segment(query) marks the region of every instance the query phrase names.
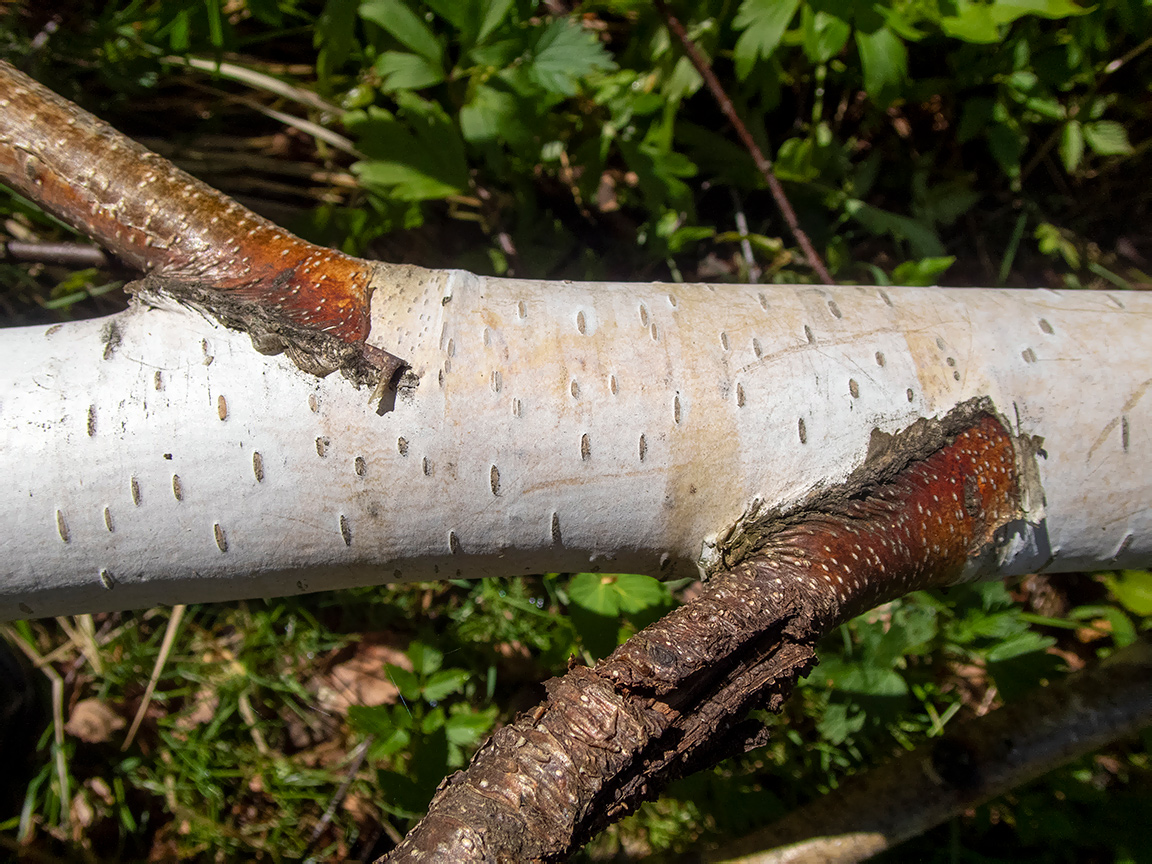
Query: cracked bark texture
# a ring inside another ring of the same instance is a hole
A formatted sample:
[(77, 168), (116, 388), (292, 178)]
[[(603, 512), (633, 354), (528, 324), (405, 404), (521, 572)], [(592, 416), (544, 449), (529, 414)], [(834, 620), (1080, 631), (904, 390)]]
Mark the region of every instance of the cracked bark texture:
[(1001, 539), (1001, 530), (1020, 516), (1019, 474), (1013, 441), (997, 419), (983, 414), (948, 436), (940, 450), (913, 462), (884, 482), (812, 505), (771, 536), (748, 558), (711, 579), (699, 597), (642, 631), (593, 668), (578, 667), (546, 684), (547, 700), (495, 734), (476, 754), (470, 768), (447, 779), (436, 793), (427, 816), (383, 862), (451, 861), (468, 862), (562, 861), (592, 835), (656, 795), (667, 782), (729, 754), (745, 743), (762, 743), (758, 732), (740, 724), (750, 708), (778, 710), (798, 678), (814, 668), (816, 640), (863, 609), (922, 588), (955, 584), (973, 576), (972, 562), (984, 561)]
[(145, 286), (213, 313), (227, 325), (248, 332), (261, 353), (288, 352), (298, 367), (322, 376), (339, 368), (360, 384), (391, 377), (402, 364), (382, 350), (367, 347), (373, 264), (302, 240), (184, 172), (4, 62), (0, 60), (0, 180), (107, 248), (126, 264), (150, 276)]

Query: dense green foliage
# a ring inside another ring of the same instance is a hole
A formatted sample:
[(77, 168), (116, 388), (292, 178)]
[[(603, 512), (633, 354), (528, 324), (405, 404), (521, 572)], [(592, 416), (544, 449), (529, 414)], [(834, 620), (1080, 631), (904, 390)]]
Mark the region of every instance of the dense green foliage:
[[(11, 2), (0, 7), (0, 55), (254, 207), (310, 237), (383, 259), (539, 278), (806, 281), (813, 277), (776, 212), (763, 180), (655, 9), (640, 0), (539, 4), (516, 0), (177, 0), (43, 7)], [(0, 841), (73, 860), (356, 858), (384, 850), (492, 726), (539, 699), (541, 678), (562, 672), (571, 655), (590, 662), (695, 589), (626, 575), (555, 574), (537, 579), (394, 587), (291, 600), (192, 608), (179, 627), (137, 740), (122, 754), (119, 747), (159, 657), (169, 616), (161, 611), (16, 624), (6, 635), (61, 676), (62, 710), (46, 729), (24, 779), (11, 771), (13, 809), (0, 813)], [(782, 179), (803, 224), (840, 282), (1148, 287), (1152, 5), (1132, 0), (1087, 7), (1065, 0), (694, 0), (673, 5)], [(890, 754), (937, 735), (951, 719), (1022, 697), (1042, 681), (1131, 642), (1152, 616), (1152, 576), (1135, 572), (999, 585), (911, 596), (850, 622), (822, 648), (823, 661), (786, 710), (769, 747), (678, 783), (665, 798), (596, 841), (585, 854), (598, 861), (682, 850), (752, 829)], [(1146, 831), (1152, 771), (1148, 736), (1064, 769), (927, 837), (892, 861), (1152, 861)], [(7, 323), (100, 313), (116, 307), (125, 273), (0, 262), (0, 298)], [(68, 231), (25, 201), (0, 196), (3, 239), (59, 239)], [(315, 842), (308, 838), (332, 799), (340, 804)], [(351, 770), (348, 796), (333, 799)]]

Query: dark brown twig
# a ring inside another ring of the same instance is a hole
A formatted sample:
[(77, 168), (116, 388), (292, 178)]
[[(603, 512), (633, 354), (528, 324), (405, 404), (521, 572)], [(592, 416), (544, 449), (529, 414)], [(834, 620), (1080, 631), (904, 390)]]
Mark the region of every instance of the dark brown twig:
[(738, 115), (732, 102), (707, 61), (688, 35), (681, 22), (676, 18), (663, 0), (655, 0), (655, 5), (669, 28), (681, 42), (687, 56), (704, 80), (722, 112), (726, 116), (764, 178), (781, 214), (815, 274), (825, 285), (835, 283), (806, 233), (800, 226), (796, 215), (779, 181), (774, 174), (772, 162), (763, 154), (747, 127)]

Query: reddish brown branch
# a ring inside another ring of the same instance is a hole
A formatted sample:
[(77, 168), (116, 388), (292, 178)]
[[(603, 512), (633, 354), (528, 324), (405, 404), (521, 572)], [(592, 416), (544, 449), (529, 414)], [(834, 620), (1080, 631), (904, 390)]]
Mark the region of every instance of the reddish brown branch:
[(322, 374), (339, 367), (363, 377), (369, 364), (390, 374), (400, 361), (375, 355), (365, 364), (365, 342), (369, 329), (369, 301), (372, 266), (367, 262), (303, 241), (182, 171), (13, 68), (0, 61), (0, 179), (108, 249), (127, 264), (161, 281), (169, 293), (201, 304), (232, 325), (248, 330), (261, 350), (273, 351), (286, 347), (300, 365)]
[(729, 121), (763, 177), (780, 212), (812, 269), (824, 285), (835, 283), (806, 233), (802, 228), (782, 186), (774, 173), (772, 162), (764, 154), (737, 112), (731, 100), (709, 64), (691, 39), (680, 21), (671, 11), (664, 0), (655, 0), (655, 6), (665, 20), (668, 27), (681, 43), (689, 60), (700, 74), (722, 112)]
[(865, 607), (924, 587), (955, 584), (994, 546), (998, 531), (1019, 516), (1019, 491), (1013, 442), (999, 422), (984, 414), (941, 436), (935, 453), (908, 453), (903, 470), (885, 480), (821, 500), (780, 525), (750, 558), (711, 579), (700, 596), (632, 638), (594, 668), (578, 668), (546, 685), (548, 700), (501, 730), (478, 752), (469, 770), (449, 778), (438, 791), (427, 816), (385, 861), (562, 861), (590, 836), (660, 791), (668, 781), (731, 751), (738, 724), (753, 707), (779, 708), (799, 677), (815, 665), (814, 645), (821, 636)]

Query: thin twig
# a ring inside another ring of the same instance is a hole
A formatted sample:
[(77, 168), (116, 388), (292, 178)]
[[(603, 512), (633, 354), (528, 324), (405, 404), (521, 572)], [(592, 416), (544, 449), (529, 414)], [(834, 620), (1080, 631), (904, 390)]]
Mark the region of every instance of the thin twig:
[(103, 268), (109, 266), (110, 262), (105, 252), (98, 247), (88, 244), (64, 242), (57, 243), (41, 242), (26, 242), (13, 240), (0, 245), (0, 257), (4, 259), (71, 266)]
[(372, 735), (368, 735), (353, 752), (345, 778), (340, 786), (336, 791), (324, 813), (312, 831), (305, 849), (306, 853), (314, 847), (333, 818), (337, 809), (346, 796), (350, 788), (366, 758), (370, 747), (376, 738)]
[(165, 630), (159, 653), (141, 703), (130, 728), (120, 750), (126, 751), (130, 746), (144, 717), (164, 666), (169, 655), (181, 620), (187, 607), (181, 604), (173, 607), (170, 617)]
[(655, 6), (665, 20), (668, 27), (680, 41), (689, 59), (702, 77), (722, 112), (728, 119), (765, 180), (781, 214), (815, 274), (825, 285), (835, 283), (807, 235), (800, 226), (796, 215), (779, 181), (774, 174), (772, 163), (762, 152), (748, 129), (737, 113), (733, 104), (711, 67), (688, 35), (681, 22), (676, 18), (663, 0), (655, 0)]

